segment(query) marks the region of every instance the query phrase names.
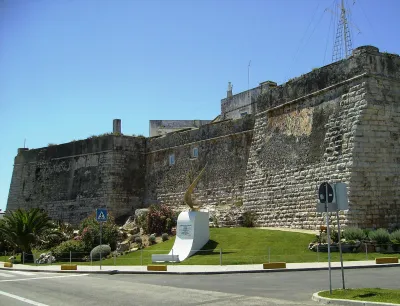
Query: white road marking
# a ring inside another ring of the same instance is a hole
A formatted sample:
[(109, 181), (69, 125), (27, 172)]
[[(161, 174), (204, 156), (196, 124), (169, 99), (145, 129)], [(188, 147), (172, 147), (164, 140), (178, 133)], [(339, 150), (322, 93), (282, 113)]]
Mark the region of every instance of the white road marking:
[(9, 282), (26, 281), (32, 280), (45, 279), (51, 279), (60, 278), (77, 277), (86, 276), (90, 274), (77, 274), (75, 275), (68, 275), (58, 276), (40, 277), (28, 278), (22, 279), (18, 279), (4, 280), (0, 280), (0, 284), (2, 282)]
[(10, 270), (6, 272), (22, 275), (31, 276), (35, 275), (35, 273), (30, 272), (18, 271), (14, 271)]
[(0, 295), (3, 295), (26, 303), (29, 304), (37, 306), (49, 306), (49, 305), (38, 302), (31, 300), (15, 295), (1, 291), (0, 290)]
[(16, 277), (13, 275), (4, 273), (0, 273), (0, 276), (3, 277)]

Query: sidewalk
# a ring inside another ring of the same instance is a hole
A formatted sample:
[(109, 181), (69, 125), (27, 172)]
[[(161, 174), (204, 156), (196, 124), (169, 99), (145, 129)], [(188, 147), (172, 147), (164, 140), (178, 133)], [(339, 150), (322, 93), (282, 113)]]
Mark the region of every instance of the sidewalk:
[[(101, 271), (99, 266), (82, 265), (78, 265), (77, 270), (67, 271), (61, 271), (61, 266), (56, 264), (52, 265), (28, 265), (16, 264), (11, 268), (4, 268), (4, 263), (0, 261), (0, 270), (14, 270), (40, 272), (80, 273), (129, 274), (157, 273), (168, 274), (217, 274), (240, 273), (282, 272), (299, 271), (328, 270), (328, 262), (300, 263), (286, 263), (286, 269), (263, 269), (262, 264), (236, 265), (180, 265), (168, 264), (167, 271), (161, 272), (147, 271), (147, 266), (102, 266)], [(400, 267), (400, 264), (375, 264), (374, 260), (368, 261), (352, 261), (344, 262), (344, 268), (349, 269), (373, 268), (392, 267)], [(335, 270), (340, 269), (340, 262), (332, 262), (331, 267)]]

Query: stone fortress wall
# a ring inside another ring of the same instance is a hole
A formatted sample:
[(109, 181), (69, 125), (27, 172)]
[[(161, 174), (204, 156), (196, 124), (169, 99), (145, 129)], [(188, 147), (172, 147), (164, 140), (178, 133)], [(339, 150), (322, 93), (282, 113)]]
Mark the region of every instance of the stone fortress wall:
[[(118, 218), (133, 213), (134, 209), (147, 206), (153, 203), (166, 203), (178, 210), (187, 209), (183, 203), (183, 194), (190, 183), (206, 164), (206, 171), (192, 197), (219, 218), (221, 226), (237, 225), (243, 211), (250, 210), (255, 212), (259, 226), (273, 226), (315, 229), (323, 223), (321, 214), (315, 213), (318, 185), (323, 181), (347, 183), (350, 209), (341, 215), (344, 224), (365, 227), (393, 226), (400, 223), (400, 194), (398, 186), (400, 178), (400, 59), (397, 55), (382, 53), (375, 47), (366, 46), (354, 50), (350, 58), (323, 67), (279, 86), (269, 81), (250, 91), (256, 93), (248, 106), (247, 92), (235, 95), (228, 91), (227, 98), (221, 101), (221, 119), (229, 119), (202, 125), (197, 129), (177, 131), (160, 137), (131, 137), (115, 135), (100, 137), (36, 150), (20, 151), (15, 161), (7, 209), (39, 206), (49, 211), (51, 215), (72, 222), (77, 222), (98, 207), (108, 207)], [(240, 115), (247, 108), (248, 116)]]
[(144, 183), (144, 159), (145, 137), (139, 137), (111, 136), (96, 137), (54, 146), (30, 150), (20, 149), (15, 159), (7, 206), (8, 211), (20, 208), (28, 208), (38, 207), (46, 210), (53, 219), (61, 219), (73, 224), (76, 224), (89, 215), (97, 208), (108, 207), (116, 217), (123, 218), (130, 215), (135, 208), (140, 206), (143, 201)]

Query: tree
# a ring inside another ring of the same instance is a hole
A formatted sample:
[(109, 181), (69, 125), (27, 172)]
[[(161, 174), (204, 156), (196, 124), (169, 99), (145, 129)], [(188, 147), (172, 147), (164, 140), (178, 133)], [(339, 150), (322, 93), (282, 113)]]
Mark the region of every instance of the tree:
[(39, 241), (41, 236), (48, 230), (55, 226), (51, 221), (46, 212), (45, 212), (38, 208), (35, 208), (28, 211), (23, 209), (16, 210), (4, 216), (2, 223), (1, 221), (0, 232), (5, 240), (16, 248), (26, 253), (25, 262), (33, 262), (32, 246)]

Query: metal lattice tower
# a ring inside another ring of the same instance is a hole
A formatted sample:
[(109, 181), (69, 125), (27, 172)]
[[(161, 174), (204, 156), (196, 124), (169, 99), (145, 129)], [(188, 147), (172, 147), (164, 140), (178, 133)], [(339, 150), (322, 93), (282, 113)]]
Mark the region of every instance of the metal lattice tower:
[(347, 14), (348, 14), (345, 8), (344, 4), (344, 0), (341, 0), (341, 12), (339, 21), (336, 34), (334, 46), (333, 51), (332, 61), (334, 62), (350, 56), (352, 51), (352, 44), (350, 31), (348, 25)]

